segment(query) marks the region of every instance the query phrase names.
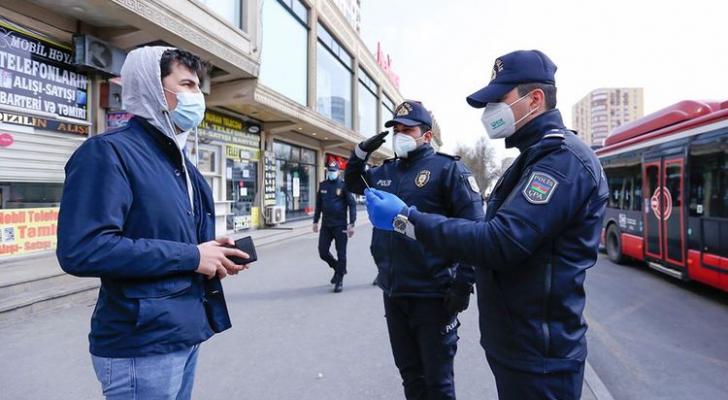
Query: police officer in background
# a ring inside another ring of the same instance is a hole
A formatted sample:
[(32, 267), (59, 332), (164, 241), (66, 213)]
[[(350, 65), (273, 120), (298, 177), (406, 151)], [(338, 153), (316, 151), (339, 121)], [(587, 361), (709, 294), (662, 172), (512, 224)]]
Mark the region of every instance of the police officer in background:
[[(353, 195), (346, 190), (344, 183), (339, 177), (339, 168), (334, 160), (327, 166), (326, 179), (319, 184), (319, 188), (317, 193), (313, 223), (313, 232), (319, 232), (319, 221), (323, 215), (319, 238), (318, 249), (320, 257), (335, 271), (330, 283), (334, 285), (334, 292), (341, 292), (343, 288), (343, 277), (347, 272), (346, 268), (347, 240), (353, 236), (356, 217), (356, 203)], [(338, 258), (333, 257), (329, 250), (332, 240), (334, 240)], [(349, 221), (347, 225), (347, 211), (348, 210)]]
[[(467, 308), (475, 277), (473, 267), (454, 263), (446, 256), (432, 254), (427, 247), (416, 241), (389, 231), (374, 228), (371, 249), (378, 270), (377, 283), (383, 291), (385, 313), (394, 359), (402, 378), (406, 399), (455, 399), (453, 362), (457, 347), (457, 314)], [(479, 220), (483, 219), (482, 198), (469, 170), (455, 157), (435, 152), (430, 143), (433, 137), (431, 115), (418, 101), (406, 101), (397, 107), (392, 120), (386, 122), (385, 127), (393, 127), (396, 158), (385, 161), (382, 166), (365, 170), (366, 159), (384, 143), (387, 132), (383, 132), (357, 145), (345, 171), (346, 186), (352, 192), (362, 194), (367, 186), (397, 194), (422, 210), (444, 216)]]
[(432, 252), (476, 265), (482, 344), (495, 377), (500, 399), (580, 399), (587, 348), (585, 335), (587, 328), (583, 315), (585, 300), (584, 282), (586, 270), (595, 264), (603, 216), (608, 194), (606, 178), (594, 153), (572, 132), (565, 128), (556, 106), (555, 65), (544, 53), (534, 50), (513, 52), (496, 59), (490, 83), (466, 99), (473, 108), (485, 108), (481, 120), (490, 139), (505, 138), (506, 147), (520, 149), (520, 155), (496, 185), (489, 199), (485, 223), (448, 218), (425, 211), (416, 204), (381, 191), (367, 191), (367, 202), (371, 220), (379, 229), (393, 229), (413, 237)]

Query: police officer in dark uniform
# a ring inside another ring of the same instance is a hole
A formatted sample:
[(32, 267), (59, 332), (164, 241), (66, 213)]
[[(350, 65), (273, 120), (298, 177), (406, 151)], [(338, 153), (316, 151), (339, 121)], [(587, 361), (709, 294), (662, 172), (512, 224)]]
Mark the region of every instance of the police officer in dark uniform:
[(585, 304), (584, 282), (586, 270), (595, 264), (603, 215), (608, 195), (606, 178), (596, 156), (573, 132), (566, 129), (556, 105), (555, 64), (542, 52), (534, 50), (509, 53), (496, 59), (490, 83), (466, 99), (475, 108), (485, 108), (481, 119), (490, 138), (505, 138), (507, 147), (518, 147), (520, 155), (496, 185), (489, 200), (485, 223), (449, 218), (428, 212), (406, 199), (401, 200), (386, 192), (373, 190), (366, 192), (371, 221), (380, 229), (392, 229), (412, 237), (433, 253), (476, 265), (482, 344), (495, 377), (500, 399), (580, 399), (587, 350), (585, 333), (588, 328), (582, 314)]
[[(406, 399), (455, 399), (453, 362), (457, 347), (457, 314), (467, 308), (475, 277), (473, 267), (452, 262), (447, 256), (432, 254), (427, 247), (418, 242), (392, 232), (374, 229), (371, 246), (371, 251), (378, 269), (377, 284), (383, 290), (385, 313), (394, 359), (402, 378)], [(348, 189), (355, 193), (363, 193), (367, 185), (399, 195), (422, 210), (440, 215), (478, 220), (483, 218), (482, 199), (469, 170), (455, 157), (435, 152), (430, 143), (432, 139), (432, 120), (430, 114), (418, 101), (405, 101), (396, 108), (394, 117), (384, 125), (393, 128), (396, 159), (387, 160), (379, 167), (365, 170), (365, 164), (369, 155), (383, 144), (387, 132), (383, 132), (357, 145), (345, 171), (345, 180)]]
[[(316, 200), (313, 227), (313, 232), (319, 232), (319, 221), (323, 215), (319, 238), (318, 249), (320, 257), (335, 271), (330, 283), (334, 285), (334, 292), (341, 292), (343, 288), (343, 277), (347, 272), (346, 268), (347, 242), (349, 237), (353, 236), (356, 217), (356, 203), (353, 195), (346, 190), (343, 180), (339, 178), (339, 168), (335, 160), (327, 166), (326, 180), (320, 182)], [(332, 240), (334, 240), (337, 253), (337, 259), (329, 251)], [(348, 221), (347, 225), (347, 209), (348, 211)]]

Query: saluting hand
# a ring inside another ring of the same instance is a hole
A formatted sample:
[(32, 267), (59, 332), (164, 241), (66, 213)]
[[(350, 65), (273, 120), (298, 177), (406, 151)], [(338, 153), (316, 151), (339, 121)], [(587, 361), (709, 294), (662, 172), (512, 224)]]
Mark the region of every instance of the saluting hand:
[(225, 237), (203, 243), (197, 246), (200, 254), (200, 261), (198, 267), (195, 272), (205, 275), (210, 279), (217, 276), (221, 279), (225, 278), (229, 274), (234, 275), (245, 269), (249, 269), (249, 265), (237, 265), (227, 258), (229, 256), (238, 257), (246, 259), (250, 257), (248, 254), (236, 248), (224, 247), (229, 245), (234, 247), (234, 241), (230, 238)]
[(386, 141), (385, 138), (389, 133), (388, 131), (384, 131), (376, 135), (375, 135), (359, 144), (360, 149), (367, 153), (371, 153), (377, 150)]

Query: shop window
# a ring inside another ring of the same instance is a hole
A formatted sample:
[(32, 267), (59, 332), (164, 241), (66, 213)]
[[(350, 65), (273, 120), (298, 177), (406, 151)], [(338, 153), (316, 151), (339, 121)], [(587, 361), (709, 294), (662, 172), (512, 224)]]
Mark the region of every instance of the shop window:
[(308, 45), (308, 9), (298, 0), (287, 0), (281, 1), (267, 0), (263, 2), (262, 21), (262, 46), (264, 50), (261, 54), (260, 81), (266, 86), (293, 100), (302, 105), (307, 106)]
[(14, 182), (0, 182), (0, 209), (13, 209), (32, 208), (55, 207), (59, 207), (63, 187), (63, 183), (36, 183)]
[[(315, 194), (317, 181), (316, 168), (316, 151), (278, 142), (274, 142), (274, 150), (276, 154), (276, 172), (275, 176), (276, 182), (276, 205), (285, 207), (287, 220), (311, 216), (315, 204)], [(298, 159), (280, 157), (278, 155), (298, 155)], [(291, 152), (279, 152), (275, 149), (291, 148)]]
[(258, 162), (253, 160), (245, 159), (233, 159), (229, 158), (225, 160), (227, 173), (226, 180), (226, 197), (230, 204), (230, 208), (226, 223), (227, 230), (238, 231), (251, 227), (253, 208), (257, 204), (256, 199), (258, 190), (257, 173)]
[(201, 173), (214, 173), (218, 172), (217, 163), (217, 152), (212, 150), (200, 149), (199, 152), (199, 157), (197, 166)]
[(316, 152), (313, 150), (305, 149), (301, 149), (301, 161), (302, 163), (311, 164), (316, 164)]

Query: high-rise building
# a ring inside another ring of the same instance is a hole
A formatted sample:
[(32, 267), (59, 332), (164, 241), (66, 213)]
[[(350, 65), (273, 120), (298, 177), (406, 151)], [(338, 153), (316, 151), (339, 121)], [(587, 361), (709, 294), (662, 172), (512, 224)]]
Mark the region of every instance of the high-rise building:
[(572, 126), (585, 143), (593, 147), (600, 147), (607, 136), (614, 128), (643, 116), (643, 88), (599, 88), (591, 91), (572, 107)]

